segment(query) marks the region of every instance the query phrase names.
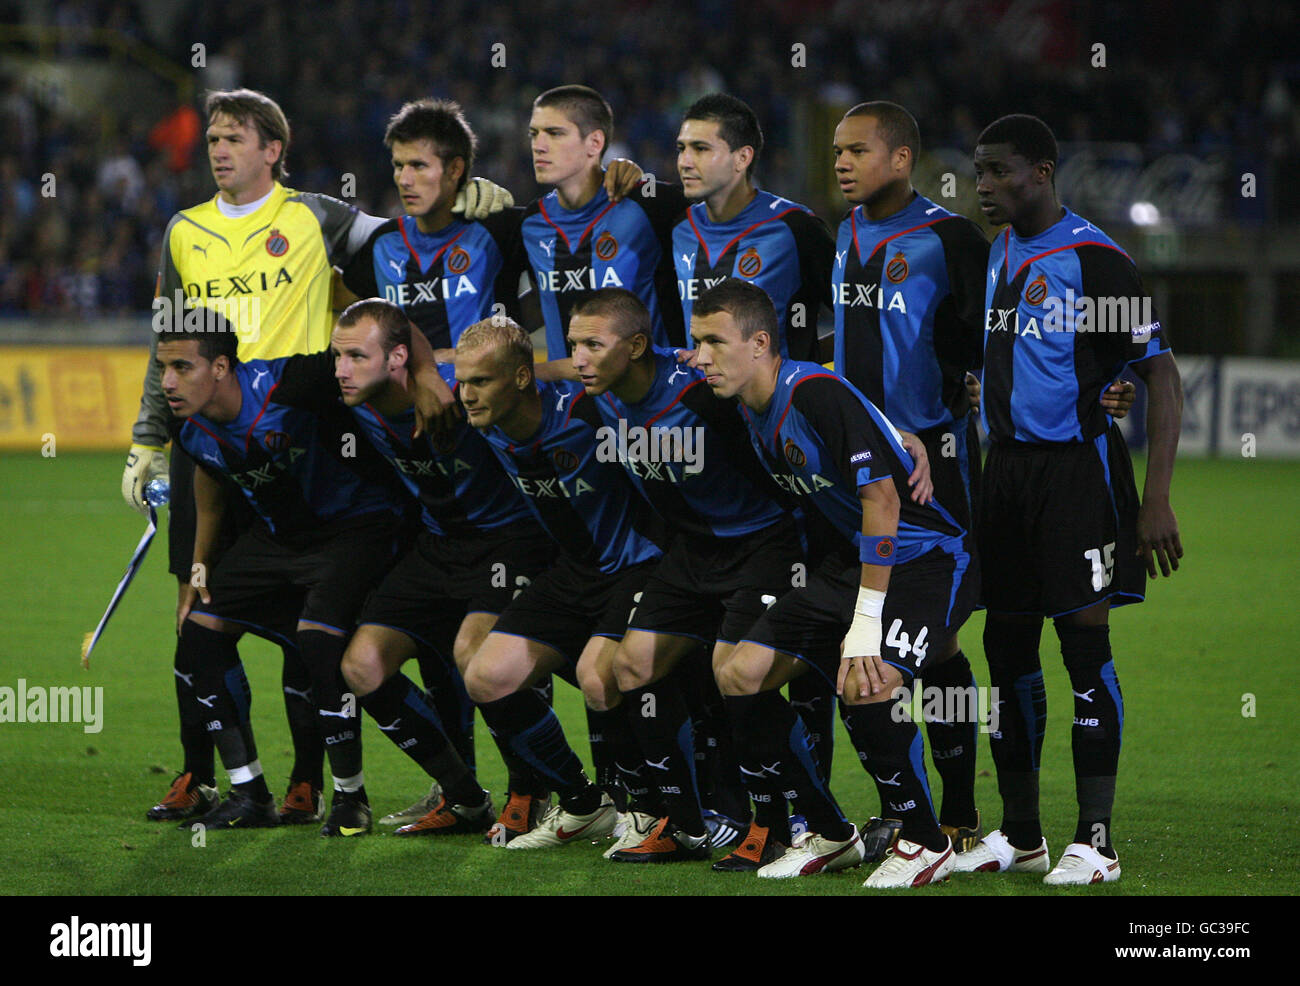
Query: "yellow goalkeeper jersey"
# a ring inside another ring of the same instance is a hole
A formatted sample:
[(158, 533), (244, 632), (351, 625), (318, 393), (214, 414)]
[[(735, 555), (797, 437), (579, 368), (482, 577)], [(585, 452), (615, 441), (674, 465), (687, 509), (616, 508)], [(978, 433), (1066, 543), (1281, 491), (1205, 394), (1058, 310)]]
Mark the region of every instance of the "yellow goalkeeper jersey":
[(174, 215), (164, 234), (154, 311), (154, 331), (139, 418), (133, 430), (133, 442), (159, 446), (166, 444), (168, 412), (153, 359), (158, 332), (182, 318), (184, 312), (197, 304), (223, 313), (237, 329), (240, 360), (278, 358), (327, 348), (332, 327), (331, 266), (345, 264), (383, 220), (365, 214), (339, 200), (321, 194), (295, 191), (276, 182), (267, 201), (252, 213), (232, 219), (218, 209), (217, 197)]

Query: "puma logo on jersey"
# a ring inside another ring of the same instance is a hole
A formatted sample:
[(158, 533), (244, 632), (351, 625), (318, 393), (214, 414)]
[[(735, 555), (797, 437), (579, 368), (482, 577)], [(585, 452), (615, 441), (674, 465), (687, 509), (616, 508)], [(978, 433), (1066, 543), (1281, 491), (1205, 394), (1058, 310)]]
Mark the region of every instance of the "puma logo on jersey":
[(778, 777), (780, 774), (779, 768), (782, 761), (778, 761), (771, 765), (764, 765), (760, 763), (758, 772), (748, 770), (744, 767), (740, 766), (741, 773), (749, 776), (760, 777), (767, 776)]
[(680, 255), (685, 266), (692, 269), (694, 264), (697, 253), (686, 254), (684, 253)]
[(794, 379), (797, 376), (803, 371), (799, 369), (795, 369), (785, 380), (784, 383), (788, 386)]
[(688, 376), (689, 374), (687, 369), (683, 366), (679, 366), (675, 368), (669, 378), (668, 383), (670, 386), (678, 376)]
[(546, 253), (548, 257), (552, 256), (555, 242), (554, 238), (547, 240), (539, 240), (539, 245)]
[(405, 275), (405, 266), (394, 260), (389, 260), (388, 263), (394, 270), (396, 274), (399, 278)]
[(1095, 700), (1091, 697), (1096, 688), (1092, 688), (1083, 693), (1073, 692), (1075, 697), (1091, 704)]
[(882, 785), (891, 786), (901, 786), (901, 781), (897, 780), (901, 775), (901, 770), (887, 780), (874, 775), (877, 782)]
[(207, 260), (207, 246), (201, 246), (197, 244), (192, 244), (192, 250), (201, 252), (204, 256)]
[(672, 756), (667, 756), (658, 762), (646, 760), (646, 763), (649, 767), (663, 771), (669, 770), (668, 763)]
[(399, 727), (401, 720), (400, 716), (391, 723), (387, 725), (378, 724), (378, 728), (382, 731), (387, 732), (396, 731)]
[(187, 675), (182, 673), (178, 670), (174, 668), (174, 675), (184, 681), (186, 685), (192, 688), (193, 686), (193, 674)]
[(319, 709), (318, 711), (321, 716), (328, 716), (342, 718), (350, 718), (351, 716), (347, 710), (339, 711), (333, 711), (325, 709)]
[(214, 694), (205, 698), (200, 696), (196, 696), (196, 700), (202, 705), (209, 708), (213, 708), (213, 702), (218, 696)]
[(564, 410), (564, 404), (571, 395), (571, 393), (563, 392), (558, 395), (556, 406), (557, 412)]
[(848, 251), (838, 251), (835, 253), (836, 259), (836, 266), (843, 267)]
[(252, 388), (257, 389), (262, 376), (269, 376), (269, 370), (262, 368), (255, 369), (255, 374), (252, 383)]
[(310, 689), (306, 690), (298, 690), (286, 685), (282, 687), (285, 694), (296, 696), (306, 702), (311, 702)]
[(1084, 225), (1072, 229), (1072, 235), (1076, 236), (1081, 232), (1085, 230), (1092, 230), (1096, 232), (1101, 232), (1092, 225), (1090, 221), (1085, 221)]
[(939, 210), (942, 207), (936, 205), (924, 211), (926, 215), (930, 215)]

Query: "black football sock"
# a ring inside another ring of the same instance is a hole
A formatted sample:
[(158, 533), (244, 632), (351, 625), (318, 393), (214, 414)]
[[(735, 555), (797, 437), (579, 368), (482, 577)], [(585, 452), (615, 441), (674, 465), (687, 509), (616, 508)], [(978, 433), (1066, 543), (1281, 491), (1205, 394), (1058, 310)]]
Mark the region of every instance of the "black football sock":
[(828, 785), (833, 761), (834, 731), (836, 712), (836, 697), (833, 687), (818, 674), (805, 674), (789, 682), (788, 688), (789, 702), (808, 728), (820, 778), (824, 786)]
[(941, 834), (933, 809), (924, 762), (923, 739), (915, 724), (898, 705), (898, 699), (853, 706), (841, 703), (841, 713), (852, 742), (864, 767), (874, 780), (882, 805), (882, 817), (896, 818), (904, 822), (900, 837), (922, 845), (933, 851), (940, 851), (948, 845), (947, 837)]
[(750, 801), (749, 794), (740, 774), (733, 733), (722, 697), (712, 670), (710, 655), (706, 651), (696, 660), (680, 662), (678, 670), (688, 672), (683, 687), (695, 729), (694, 740), (698, 789), (703, 807), (721, 814), (743, 825), (750, 817)]
[(923, 709), (932, 759), (942, 781), (942, 796), (939, 823), (957, 827), (975, 827), (977, 819), (974, 791), (975, 784), (978, 725), (978, 697), (977, 684), (966, 656), (960, 651), (927, 671), (920, 683)]
[(1003, 802), (1003, 820), (1000, 829), (1012, 845), (1022, 850), (1038, 848), (1042, 840), (1039, 812), (1039, 768), (1047, 714), (1046, 694), (1038, 651), (1042, 627), (1041, 622), (1017, 623), (988, 618), (983, 637), (994, 698), (991, 702), (989, 742), (998, 776), (999, 791)]
[(1110, 858), (1115, 858), (1110, 824), (1121, 744), (1124, 715), (1122, 695), (1113, 664), (1107, 626), (1070, 626), (1057, 622), (1056, 629), (1074, 697), (1074, 714), (1071, 738), (1079, 813), (1074, 842), (1089, 844)]
[(693, 728), (678, 674), (674, 672), (652, 684), (622, 693), (630, 728), (644, 762), (646, 779), (656, 787), (668, 816), (676, 826), (689, 835), (706, 834), (696, 784)]
[[(667, 814), (627, 718), (627, 712), (620, 706), (607, 711), (586, 710), (594, 766), (597, 772), (597, 783), (614, 801), (617, 810), (641, 812), (659, 817)], [(620, 808), (620, 800), (625, 806)]]
[(188, 619), (183, 626), (180, 643), (198, 669), (196, 701), (203, 707), (206, 725), (234, 788), (263, 801), (269, 798), (257, 753), (249, 717), (251, 690), (242, 664), (238, 656), (236, 637), (206, 628)]
[(312, 692), (316, 702), (321, 732), (327, 752), (335, 791), (355, 792), (364, 787), (361, 732), (355, 701), (342, 676), (341, 663), (348, 637), (313, 629), (303, 629), (297, 633), (299, 649), (311, 672)]
[(496, 734), (489, 726), (489, 732), (507, 770), (507, 785), (509, 793), (527, 795), (544, 800), (549, 797), (550, 789), (548, 782), (521, 757), (513, 750), (505, 737)]
[(466, 765), (476, 771), (476, 754), (474, 744), (474, 706), (467, 694), (462, 678), (453, 661), (422, 646), (417, 658), (426, 693), (426, 701), (433, 706), (445, 732)]
[(206, 720), (195, 694), (198, 666), (194, 659), (194, 651), (185, 649), (178, 638), (174, 659), (174, 679), (180, 723), (180, 736), (184, 757), (183, 773), (191, 773), (191, 786), (198, 784), (215, 787), (215, 751), (212, 738), (205, 727)]
[(359, 700), (361, 705), (374, 719), (380, 730), (431, 777), (439, 782), (448, 801), (454, 804), (481, 805), (484, 793), (473, 773), (461, 758), (444, 731), (436, 713), (419, 688), (399, 671), (377, 689)]
[[(781, 784), (762, 765), (764, 751), (760, 750), (739, 761), (738, 770), (754, 807), (754, 823), (769, 830), (769, 837), (787, 846), (792, 842), (786, 800)], [(734, 730), (734, 747), (744, 751), (749, 729), (753, 728), (748, 721), (756, 714), (761, 714), (761, 706), (767, 703), (764, 696), (772, 693), (767, 692), (749, 696), (724, 696), (728, 719)], [(770, 765), (775, 758), (768, 750), (767, 761)]]
[(502, 699), (478, 705), (484, 721), (499, 739), (503, 739), (531, 768), (549, 781), (565, 810), (575, 814), (590, 814), (600, 804), (601, 790), (589, 781), (580, 761), (568, 743), (560, 723), (553, 710), (531, 689), (525, 689)]
[(323, 772), (325, 756), (325, 746), (320, 727), (320, 720), (311, 690), (311, 671), (296, 648), (282, 645), (283, 660), (282, 671), (282, 689), (295, 759), (290, 774), (290, 783), (308, 782), (315, 791), (324, 788)]
[[(807, 820), (809, 830), (833, 841), (849, 839), (853, 830), (829, 790), (821, 783), (805, 724), (778, 690), (773, 689), (750, 696), (725, 696), (728, 714), (734, 728), (742, 775), (751, 789), (751, 796), (773, 791), (789, 800)], [(754, 783), (773, 785), (763, 792)], [(763, 804), (755, 798), (756, 807)]]

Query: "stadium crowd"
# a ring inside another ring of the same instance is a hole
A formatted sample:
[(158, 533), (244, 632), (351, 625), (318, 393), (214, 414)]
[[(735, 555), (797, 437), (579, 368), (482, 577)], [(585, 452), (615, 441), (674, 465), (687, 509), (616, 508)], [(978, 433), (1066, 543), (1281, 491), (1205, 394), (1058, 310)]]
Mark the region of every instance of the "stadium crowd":
[[(797, 5), (709, 0), (683, 9), (648, 0), (620, 4), (596, 18), (574, 18), (563, 0), (544, 0), (521, 7), (454, 0), (431, 7), (408, 0), (331, 0), (314, 6), (311, 16), (243, 1), (181, 9), (122, 0), (61, 0), (43, 4), (0, 4), (0, 23), (61, 28), (54, 51), (63, 60), (96, 56), (86, 28), (107, 28), (150, 45), (180, 67), (191, 66), (195, 42), (205, 46), (193, 105), (160, 117), (141, 103), (107, 106), (79, 115), (25, 78), (12, 59), (0, 77), (0, 316), (128, 314), (148, 310), (162, 230), (171, 213), (210, 194), (196, 111), (205, 90), (246, 86), (277, 94), (292, 121), (291, 186), (340, 195), (343, 174), (355, 175), (355, 204), (376, 215), (400, 213), (379, 139), (388, 118), (407, 100), (432, 95), (459, 100), (473, 119), (485, 173), (526, 201), (534, 187), (522, 130), (532, 98), (557, 79), (592, 79), (619, 113), (611, 154), (631, 157), (655, 175), (675, 175), (673, 136), (683, 110), (702, 94), (723, 89), (742, 96), (763, 120), (769, 144), (761, 178), (831, 217), (838, 212), (820, 166), (830, 152), (797, 146), (810, 109), (841, 110), (867, 96), (896, 99), (926, 121), (926, 144), (968, 156), (982, 123), (1014, 108), (1056, 121), (1061, 141), (1134, 141), (1149, 150), (1229, 155), (1232, 173), (1292, 173), (1300, 161), (1300, 70), (1285, 40), (1295, 34), (1296, 9), (1271, 3), (1102, 5), (1038, 4), (1029, 18), (1007, 16), (1009, 5), (809, 2)], [(1263, 212), (1237, 197), (1238, 220), (1284, 222), (1300, 213), (1300, 199), (1278, 182)], [(1165, 43), (1165, 24), (1198, 22), (1199, 47)], [(1106, 69), (1089, 68), (1094, 38), (1106, 43)], [(54, 176), (59, 194), (48, 195), (46, 175)], [(15, 39), (11, 54), (33, 54)]]

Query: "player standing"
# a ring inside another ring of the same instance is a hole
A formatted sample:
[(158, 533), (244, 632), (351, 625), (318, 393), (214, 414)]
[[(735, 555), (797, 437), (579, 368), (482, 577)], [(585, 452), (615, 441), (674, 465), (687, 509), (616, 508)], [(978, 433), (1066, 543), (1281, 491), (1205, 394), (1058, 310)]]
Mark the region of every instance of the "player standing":
[(677, 137), (678, 171), (686, 197), (693, 203), (673, 229), (673, 259), (683, 317), (689, 334), (692, 304), (702, 293), (727, 276), (743, 279), (760, 287), (772, 298), (780, 323), (780, 353), (793, 359), (818, 359), (817, 314), (830, 297), (830, 276), (835, 244), (825, 224), (805, 206), (754, 187), (754, 171), (764, 143), (759, 121), (749, 106), (729, 94), (717, 93), (700, 98), (686, 111)]
[[(593, 88), (568, 84), (542, 93), (534, 102), (528, 129), (536, 181), (555, 188), (527, 208), (522, 228), (522, 240), (530, 272), (536, 283), (545, 326), (549, 361), (564, 361), (568, 355), (566, 336), (572, 306), (579, 297), (603, 287), (624, 287), (638, 296), (650, 311), (657, 345), (682, 345), (686, 339), (675, 306), (662, 302), (672, 297), (674, 277), (671, 259), (671, 228), (687, 205), (679, 187), (649, 180), (625, 199), (613, 202), (603, 184), (602, 156), (613, 135), (613, 115), (608, 103)], [(565, 375), (572, 378), (571, 368), (564, 364)]]
[[(1004, 809), (1002, 825), (958, 861), (958, 870), (1044, 872), (1051, 862), (1039, 819), (1038, 773), (1046, 716), (1046, 696), (1038, 653), (1043, 617), (1052, 617), (1074, 696), (1072, 746), (1079, 813), (1073, 839), (1044, 883), (1085, 884), (1118, 880), (1121, 871), (1113, 844), (1111, 821), (1124, 712), (1109, 641), (1109, 609), (1144, 598), (1145, 575), (1175, 571), (1183, 551), (1169, 495), (1180, 425), (1182, 386), (1169, 346), (1130, 258), (1106, 234), (1059, 203), (1054, 184), (1058, 147), (1049, 127), (1035, 116), (1010, 115), (993, 122), (981, 135), (974, 154), (980, 208), (991, 222), (1010, 225), (993, 240), (986, 283), (982, 416), (992, 444), (985, 471), (977, 528), (984, 571), (984, 600), (989, 610), (984, 637), (991, 682), (1003, 695), (999, 732), (990, 736)], [(1149, 460), (1141, 505), (1123, 437), (1099, 401), (1102, 391), (1130, 364), (1148, 385)]]
[[(921, 148), (917, 122), (904, 107), (879, 100), (852, 107), (837, 126), (834, 139), (835, 173), (851, 212), (841, 223), (835, 248), (832, 295), (835, 318), (835, 368), (898, 427), (916, 433), (926, 445), (936, 495), (965, 529), (971, 529), (972, 495), (980, 473), (979, 438), (967, 394), (965, 375), (980, 365), (988, 242), (975, 224), (918, 194), (911, 184), (911, 172)], [(959, 853), (973, 848), (983, 834), (974, 797), (978, 724), (971, 703), (944, 703), (945, 710), (957, 706), (951, 720), (926, 719), (932, 757), (942, 780), (941, 826)], [(945, 695), (975, 695), (976, 680), (955, 636), (931, 644), (931, 662), (922, 676), (925, 687), (941, 689)], [(892, 835), (890, 819), (872, 823), (880, 836), (873, 848), (882, 853)]]

